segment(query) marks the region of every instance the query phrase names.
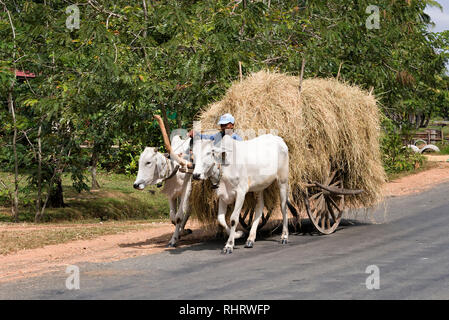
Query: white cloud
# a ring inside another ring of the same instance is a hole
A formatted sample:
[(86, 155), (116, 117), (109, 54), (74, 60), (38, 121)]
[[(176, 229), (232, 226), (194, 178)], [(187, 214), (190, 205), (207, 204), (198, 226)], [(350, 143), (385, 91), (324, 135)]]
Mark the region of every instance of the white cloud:
[(445, 30), (449, 30), (449, 1), (447, 0), (442, 1), (440, 0), (439, 3), (443, 6), (443, 10), (442, 12), (439, 8), (433, 7), (429, 7), (425, 9), (425, 12), (430, 16), (432, 20), (435, 24), (435, 28), (431, 28), (431, 31), (436, 32), (440, 32)]

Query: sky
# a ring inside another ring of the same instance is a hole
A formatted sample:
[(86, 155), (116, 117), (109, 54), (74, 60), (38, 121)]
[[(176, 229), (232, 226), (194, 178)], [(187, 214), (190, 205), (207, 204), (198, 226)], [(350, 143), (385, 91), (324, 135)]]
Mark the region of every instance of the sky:
[(441, 4), (443, 8), (443, 12), (438, 8), (434, 7), (430, 7), (426, 8), (425, 12), (430, 16), (432, 20), (435, 24), (435, 27), (430, 29), (433, 32), (440, 32), (445, 30), (449, 30), (449, 0), (437, 0), (437, 2)]

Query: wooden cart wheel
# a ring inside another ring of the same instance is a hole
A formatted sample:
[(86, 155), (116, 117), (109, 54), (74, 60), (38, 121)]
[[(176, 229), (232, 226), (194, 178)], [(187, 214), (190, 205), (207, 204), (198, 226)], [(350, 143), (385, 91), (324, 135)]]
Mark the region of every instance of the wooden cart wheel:
[[(344, 195), (334, 193), (316, 186), (307, 188), (305, 200), (306, 210), (309, 217), (314, 226), (321, 234), (330, 234), (335, 231), (339, 224), (344, 210)], [(343, 189), (343, 183), (342, 178), (337, 175), (337, 171), (333, 171), (322, 185), (327, 187)]]
[[(253, 221), (255, 213), (255, 208), (248, 208), (243, 215), (241, 214), (239, 218), (239, 221), (242, 227), (248, 232), (250, 232), (250, 231)], [(267, 211), (264, 207), (264, 210), (258, 226), (257, 230), (259, 230), (265, 226), (269, 219), (272, 213), (272, 210)]]

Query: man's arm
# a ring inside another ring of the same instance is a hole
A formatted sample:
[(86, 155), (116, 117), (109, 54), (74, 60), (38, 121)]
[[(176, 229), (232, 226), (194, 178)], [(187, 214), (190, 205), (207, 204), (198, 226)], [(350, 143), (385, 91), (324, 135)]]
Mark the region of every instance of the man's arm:
[(243, 140), (237, 133), (233, 133), (232, 138), (235, 140), (239, 141), (243, 141)]
[(200, 139), (205, 140), (215, 140), (215, 135), (211, 135), (198, 133), (191, 130), (188, 134), (188, 136), (192, 138), (200, 136), (199, 137)]

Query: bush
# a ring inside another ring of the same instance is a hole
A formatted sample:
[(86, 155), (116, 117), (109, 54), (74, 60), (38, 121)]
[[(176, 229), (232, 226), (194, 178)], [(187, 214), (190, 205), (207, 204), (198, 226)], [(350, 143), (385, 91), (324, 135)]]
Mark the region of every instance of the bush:
[(442, 144), (444, 143), (440, 143), (436, 144), (439, 149), (440, 149), (440, 153), (438, 154), (445, 155), (449, 155), (449, 144), (446, 143)]
[(410, 149), (403, 146), (402, 139), (403, 133), (388, 119), (384, 119), (382, 123), (384, 131), (381, 142), (382, 158), (385, 170), (387, 174), (393, 174), (405, 171), (412, 171), (422, 166), (425, 162), (425, 157), (422, 155), (414, 152)]
[(123, 142), (118, 149), (114, 149), (110, 151), (107, 155), (100, 158), (99, 162), (99, 166), (109, 172), (120, 173), (125, 173), (128, 175), (132, 175), (137, 174), (139, 157), (141, 153), (145, 148), (139, 144), (132, 144), (128, 142)]

